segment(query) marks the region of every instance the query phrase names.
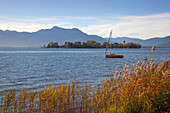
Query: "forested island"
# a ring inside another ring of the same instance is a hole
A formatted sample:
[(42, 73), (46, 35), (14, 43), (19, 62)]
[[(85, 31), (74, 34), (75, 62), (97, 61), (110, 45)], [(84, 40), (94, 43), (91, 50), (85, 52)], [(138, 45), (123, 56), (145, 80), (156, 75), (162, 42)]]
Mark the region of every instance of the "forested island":
[(139, 43), (135, 43), (129, 42), (131, 43), (125, 43), (125, 41), (123, 41), (123, 44), (120, 44), (116, 42), (112, 44), (108, 44), (107, 42), (103, 42), (102, 46), (100, 43), (99, 43), (93, 40), (89, 40), (89, 41), (81, 43), (80, 41), (77, 41), (73, 43), (68, 41), (67, 43), (66, 41), (64, 45), (60, 45), (59, 47), (58, 42), (51, 42), (46, 45), (48, 46), (44, 45), (43, 44), (43, 48), (104, 48), (112, 46), (110, 47), (112, 48), (141, 48), (141, 45)]

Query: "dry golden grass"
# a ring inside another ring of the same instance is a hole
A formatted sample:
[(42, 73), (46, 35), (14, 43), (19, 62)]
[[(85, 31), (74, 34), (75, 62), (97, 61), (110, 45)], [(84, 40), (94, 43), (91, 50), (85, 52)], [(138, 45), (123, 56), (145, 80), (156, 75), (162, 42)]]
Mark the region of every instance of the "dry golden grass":
[(121, 113), (126, 112), (169, 112), (170, 108), (169, 104), (170, 100), (170, 61), (169, 59), (158, 64), (157, 62), (149, 59), (147, 59), (145, 65), (142, 61), (139, 65), (139, 61), (136, 65), (134, 65), (129, 69), (128, 64), (125, 64), (123, 72), (118, 72), (116, 68), (115, 72), (116, 71), (112, 78), (108, 79), (105, 79), (104, 83), (96, 86), (97, 88), (92, 87), (91, 84), (84, 83), (84, 86), (80, 86), (80, 82), (76, 81), (76, 75), (74, 82), (69, 85), (66, 83), (62, 83), (57, 86), (53, 86), (49, 85), (41, 89), (34, 91), (30, 88), (29, 91), (22, 89), (18, 92), (13, 89), (5, 94), (2, 93), (1, 98), (0, 108), (0, 112), (4, 113), (23, 112), (23, 113), (28, 112), (28, 113), (33, 112), (53, 112), (58, 113), (87, 112), (93, 112), (91, 113), (98, 112), (102, 112), (113, 113), (117, 112)]

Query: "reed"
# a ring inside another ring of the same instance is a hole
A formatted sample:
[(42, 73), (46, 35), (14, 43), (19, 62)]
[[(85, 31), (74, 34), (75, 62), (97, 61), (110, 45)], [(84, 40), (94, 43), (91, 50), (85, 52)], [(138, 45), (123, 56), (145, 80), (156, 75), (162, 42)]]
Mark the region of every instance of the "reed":
[(35, 91), (30, 88), (30, 90), (22, 89), (18, 92), (15, 91), (15, 89), (12, 89), (6, 93), (1, 92), (0, 112), (4, 113), (29, 112), (27, 113), (34, 112), (49, 112), (62, 113), (83, 112), (87, 113), (88, 112), (93, 112), (91, 113), (100, 112), (112, 113), (117, 112), (123, 113), (126, 112), (168, 112), (170, 109), (169, 103), (170, 101), (170, 61), (169, 59), (158, 64), (155, 60), (146, 59), (146, 63), (142, 62), (132, 66), (130, 69), (128, 64), (125, 64), (122, 72), (118, 72), (116, 67), (115, 73), (111, 79), (106, 78), (103, 83), (97, 85), (96, 88), (90, 84), (85, 83), (83, 87), (76, 79), (76, 75), (73, 84), (62, 83), (58, 85), (54, 86), (49, 85)]

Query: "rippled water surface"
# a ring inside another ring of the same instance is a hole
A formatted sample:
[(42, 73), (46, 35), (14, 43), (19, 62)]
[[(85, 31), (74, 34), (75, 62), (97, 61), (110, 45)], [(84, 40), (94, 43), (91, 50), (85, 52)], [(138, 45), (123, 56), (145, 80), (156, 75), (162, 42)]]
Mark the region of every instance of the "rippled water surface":
[(125, 58), (113, 59), (106, 59), (104, 56), (105, 49), (54, 49), (32, 48), (0, 48), (0, 91), (5, 91), (11, 89), (13, 86), (15, 89), (26, 88), (30, 88), (30, 87), (34, 88), (44, 86), (49, 83), (53, 85), (56, 84), (67, 81), (69, 83), (73, 82), (75, 74), (77, 74), (77, 79), (83, 83), (84, 81), (91, 82), (92, 85), (101, 83), (106, 77), (111, 77), (114, 72), (116, 65), (120, 71), (126, 62), (130, 65), (134, 64), (138, 61), (141, 61), (148, 57), (152, 55), (153, 59), (157, 59), (160, 62), (166, 59), (170, 58), (170, 48), (156, 48), (155, 54), (150, 52), (150, 48), (132, 49), (112, 49), (117, 54), (123, 54)]

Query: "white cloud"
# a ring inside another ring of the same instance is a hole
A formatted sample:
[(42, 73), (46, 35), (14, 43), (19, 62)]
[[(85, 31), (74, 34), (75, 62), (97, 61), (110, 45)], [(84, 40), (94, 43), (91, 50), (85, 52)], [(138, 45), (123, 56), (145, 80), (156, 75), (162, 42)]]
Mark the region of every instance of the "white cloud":
[(33, 32), (37, 31), (41, 29), (49, 29), (55, 26), (59, 26), (63, 25), (70, 24), (70, 22), (66, 22), (54, 24), (43, 24), (29, 23), (24, 23), (10, 22), (4, 22), (0, 21), (0, 29), (3, 30), (15, 30), (21, 32), (25, 31), (28, 32)]
[(155, 37), (161, 37), (165, 36), (170, 35), (170, 13), (163, 13), (165, 14), (160, 14), (144, 16), (125, 16), (119, 17), (120, 21), (116, 22), (118, 23), (113, 22), (109, 24), (95, 25), (84, 27), (79, 28), (86, 32), (92, 34), (96, 34), (100, 35), (104, 37), (108, 37), (109, 32), (112, 28), (113, 30), (113, 37), (119, 37), (124, 36), (135, 37), (139, 38), (144, 39)]
[(76, 16), (78, 17), (68, 16), (69, 17), (63, 16), (52, 17), (44, 18), (29, 18), (31, 17), (25, 18), (16, 18), (4, 16), (0, 16), (0, 29), (3, 30), (15, 30), (20, 32), (24, 31), (31, 32), (35, 32), (41, 29), (49, 29), (53, 27), (54, 26), (56, 26), (68, 28), (76, 27), (78, 26), (73, 25), (72, 21), (80, 22), (80, 21), (82, 22), (92, 20), (96, 18), (94, 17), (82, 17)]
[(33, 18), (23, 19), (11, 18), (3, 16), (0, 16), (0, 29), (4, 30), (8, 29), (10, 30), (23, 31), (34, 32), (41, 29), (48, 29), (54, 27), (52, 26), (57, 26), (67, 28), (71, 28), (76, 27), (80, 29), (84, 32), (90, 34), (95, 34), (104, 37), (108, 37), (110, 30), (113, 29), (113, 37), (118, 37), (127, 36), (137, 38), (145, 39), (153, 37), (161, 37), (165, 36), (170, 35), (170, 13), (161, 13), (163, 14), (158, 14), (142, 16), (117, 16), (110, 15), (102, 17), (81, 17), (77, 16), (75, 17), (70, 16), (66, 17), (58, 16), (59, 17), (39, 18)]

